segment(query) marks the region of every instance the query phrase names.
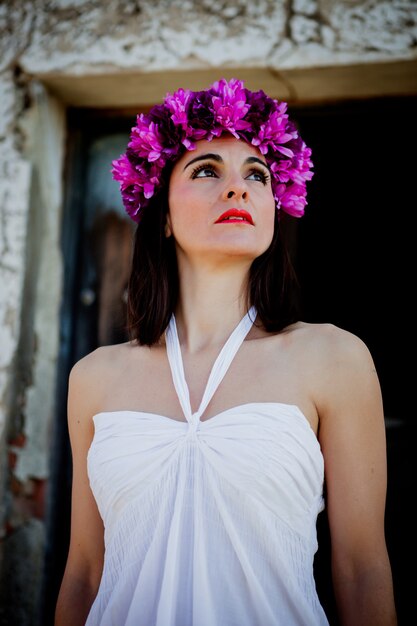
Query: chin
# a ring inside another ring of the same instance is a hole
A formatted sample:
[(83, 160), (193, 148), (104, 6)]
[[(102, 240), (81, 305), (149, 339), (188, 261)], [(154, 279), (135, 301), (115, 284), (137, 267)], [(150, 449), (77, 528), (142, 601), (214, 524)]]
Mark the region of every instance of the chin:
[(238, 241), (233, 242), (229, 242), (218, 247), (218, 251), (223, 253), (232, 255), (237, 256), (241, 256), (253, 260), (258, 257), (262, 255), (268, 248), (271, 242), (269, 241), (262, 245), (261, 246), (259, 242), (253, 243)]
[(221, 257), (228, 258), (241, 259), (242, 261), (251, 263), (254, 260), (260, 256), (266, 251), (267, 247), (254, 247), (242, 245), (242, 243), (237, 243), (233, 245), (225, 245), (216, 247), (216, 249), (210, 251), (214, 257), (221, 258)]
[(270, 245), (271, 241), (269, 240), (262, 242), (240, 236), (229, 236), (220, 238), (216, 237), (215, 239), (201, 241), (201, 236), (199, 239), (195, 238), (192, 246), (186, 245), (180, 243), (177, 251), (191, 258), (213, 258), (213, 260), (218, 260), (230, 258), (241, 259), (246, 262), (250, 263), (265, 252)]

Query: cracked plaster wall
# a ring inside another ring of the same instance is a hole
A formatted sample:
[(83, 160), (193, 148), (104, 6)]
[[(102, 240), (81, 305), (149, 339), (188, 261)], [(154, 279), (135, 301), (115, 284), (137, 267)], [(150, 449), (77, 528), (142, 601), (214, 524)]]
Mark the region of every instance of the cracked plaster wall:
[[(398, 58), (411, 58), (416, 56), (417, 24), (417, 8), (415, 0), (292, 0), (259, 0), (255, 3), (244, 0), (110, 0), (104, 4), (99, 0), (51, 0), (47, 2), (20, 2), (16, 0), (4, 4), (9, 7), (9, 21), (16, 26), (19, 33), (18, 41), (6, 41), (5, 59), (17, 59), (26, 72), (37, 75), (57, 72), (74, 73), (95, 73), (126, 69), (137, 69), (148, 72), (170, 69), (246, 65), (255, 67), (268, 65), (279, 68), (361, 62)], [(27, 45), (20, 46), (19, 42), (27, 41)]]
[(0, 171), (3, 177), (0, 186), (0, 247), (0, 386), (0, 428), (1, 432), (0, 455), (0, 624), (34, 624), (33, 615), (40, 602), (40, 580), (43, 564), (45, 520), (45, 489), (47, 484), (54, 410), (55, 384), (59, 331), (59, 310), (61, 286), (61, 261), (59, 241), (62, 194), (62, 173), (65, 121), (63, 109), (45, 90), (41, 84), (34, 80), (25, 86), (25, 106), (13, 131), (1, 144)]
[[(58, 314), (61, 284), (59, 242), (60, 214), (62, 199), (62, 164), (64, 156), (65, 110), (42, 87), (42, 78), (55, 74), (88, 76), (110, 72), (137, 71), (141, 73), (185, 69), (249, 67), (296, 68), (416, 58), (417, 22), (417, 2), (413, 0), (260, 0), (256, 3), (245, 0), (110, 0), (104, 4), (101, 0), (2, 0), (0, 4), (0, 560), (8, 536), (20, 528), (36, 528), (36, 538), (31, 543), (37, 556), (42, 540), (42, 529), (33, 520), (42, 519), (43, 509), (37, 509), (39, 501), (27, 507), (27, 499), (41, 498), (39, 487), (48, 476), (49, 434), (52, 425), (56, 360), (58, 348)], [(35, 600), (25, 601), (25, 610), (18, 623), (34, 623)], [(24, 576), (19, 587), (26, 586)]]

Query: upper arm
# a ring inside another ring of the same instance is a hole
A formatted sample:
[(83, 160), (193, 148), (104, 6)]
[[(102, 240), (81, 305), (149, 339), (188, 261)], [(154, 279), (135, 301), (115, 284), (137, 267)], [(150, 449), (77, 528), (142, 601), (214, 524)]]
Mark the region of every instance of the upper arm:
[(348, 576), (357, 569), (371, 567), (380, 560), (386, 559), (384, 523), (387, 478), (386, 473), (386, 447), (385, 428), (381, 390), (374, 363), (367, 348), (360, 339), (342, 331), (331, 343), (322, 377), (319, 413), (320, 417), (319, 436), (325, 463), (326, 499), (331, 536), (333, 565)]
[(95, 411), (94, 407), (95, 369), (89, 359), (82, 359), (72, 368), (69, 379), (68, 398), (68, 424), (72, 455), (72, 481), (70, 542), (67, 566), (67, 571), (90, 581), (93, 585), (97, 585), (102, 571), (104, 551), (104, 533), (103, 524), (90, 485), (87, 470), (87, 455), (94, 433), (94, 426), (92, 418)]

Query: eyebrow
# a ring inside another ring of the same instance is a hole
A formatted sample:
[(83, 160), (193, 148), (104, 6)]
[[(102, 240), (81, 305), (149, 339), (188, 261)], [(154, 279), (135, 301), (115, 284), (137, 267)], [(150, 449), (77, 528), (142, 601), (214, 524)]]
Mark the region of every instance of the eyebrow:
[[(219, 163), (223, 163), (223, 159), (219, 154), (213, 153), (208, 153), (200, 155), (194, 158), (185, 165), (183, 171), (189, 166), (196, 162), (200, 161), (209, 160), (213, 160)], [(265, 167), (270, 171), (270, 168), (268, 164), (260, 159), (254, 156), (250, 156), (245, 160), (245, 164), (258, 163)]]

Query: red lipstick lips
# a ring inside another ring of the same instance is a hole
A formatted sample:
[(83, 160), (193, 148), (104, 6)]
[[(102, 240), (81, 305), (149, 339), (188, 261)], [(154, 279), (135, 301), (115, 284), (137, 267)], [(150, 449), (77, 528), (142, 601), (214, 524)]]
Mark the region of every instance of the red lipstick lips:
[(253, 225), (253, 221), (251, 215), (247, 211), (239, 209), (232, 208), (221, 214), (219, 218), (215, 222), (216, 224), (221, 223), (248, 223)]

